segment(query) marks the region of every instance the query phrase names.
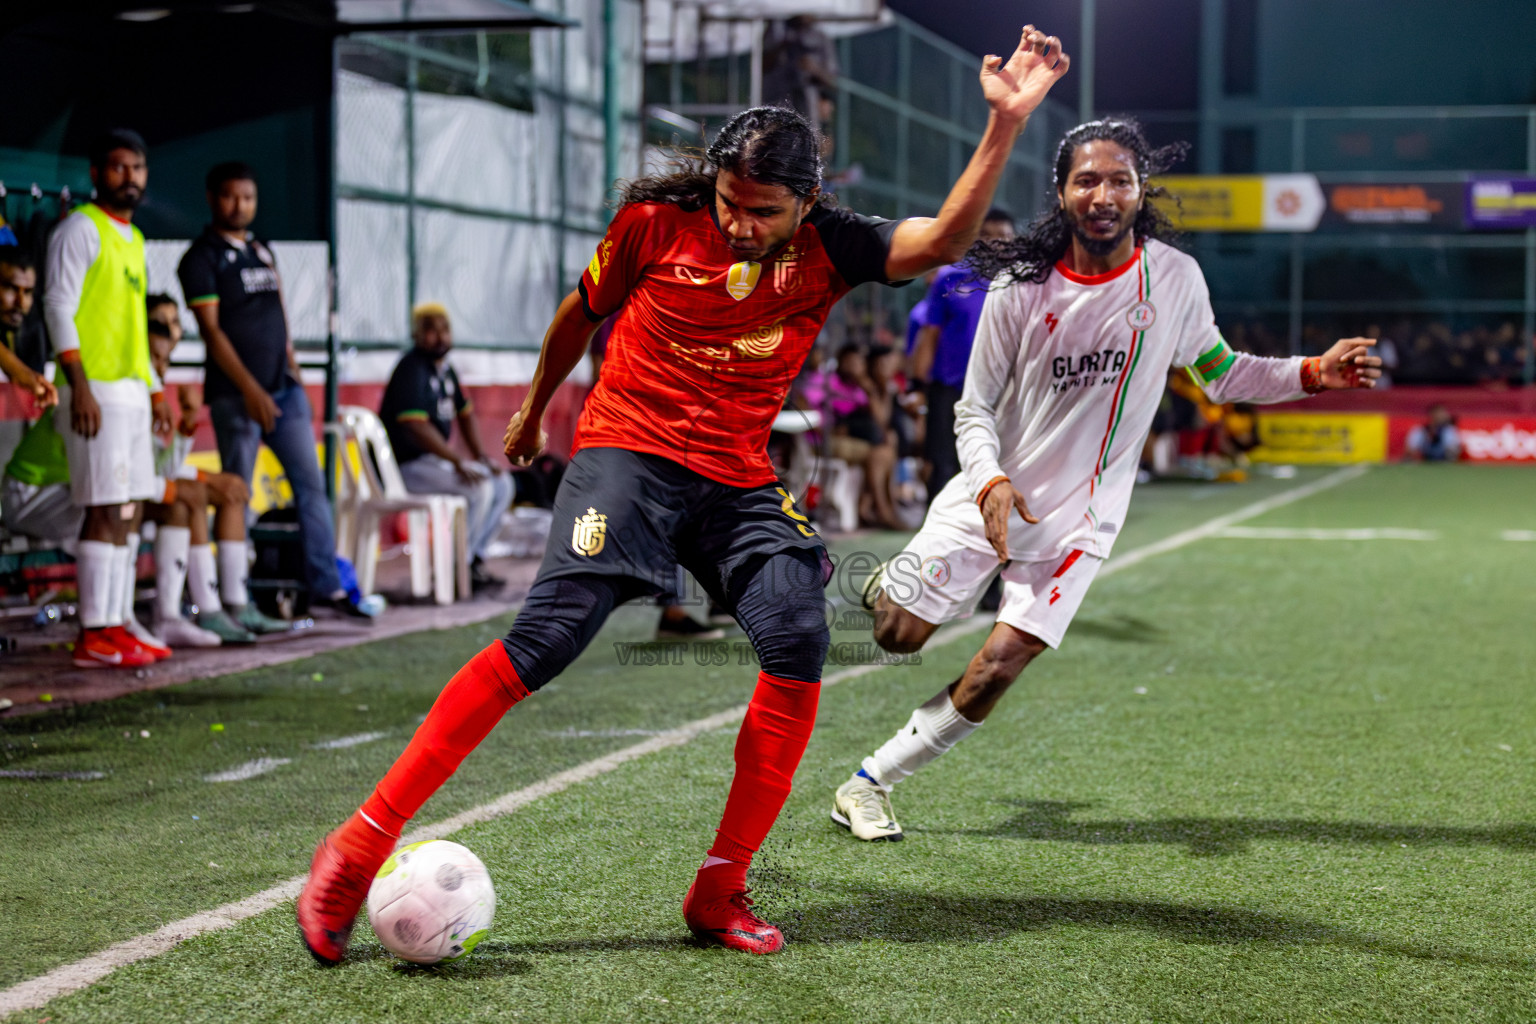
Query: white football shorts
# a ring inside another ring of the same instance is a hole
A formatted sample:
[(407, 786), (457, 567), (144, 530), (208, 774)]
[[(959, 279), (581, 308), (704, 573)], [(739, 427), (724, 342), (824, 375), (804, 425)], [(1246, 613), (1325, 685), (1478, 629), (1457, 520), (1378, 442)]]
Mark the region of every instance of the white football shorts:
[(1054, 649), (1058, 647), (1104, 560), (1098, 556), (1075, 550), (1049, 562), (1000, 562), (990, 546), (981, 551), (943, 532), (921, 531), (887, 564), (882, 583), (889, 600), (926, 622), (937, 625), (969, 617), (997, 574), (1003, 578), (1001, 602), (996, 619), (1036, 637)]
[(63, 437), (70, 469), (71, 500), (79, 507), (114, 505), (140, 500), (158, 500), (164, 495), (164, 484), (157, 480), (154, 463), (150, 398), (147, 385), (137, 378), (112, 381), (91, 381), (91, 393), (101, 410), (101, 425), (95, 437), (87, 439), (75, 433), (71, 424), (71, 394), (68, 388), (60, 388), (60, 401), (56, 414), (56, 426)]

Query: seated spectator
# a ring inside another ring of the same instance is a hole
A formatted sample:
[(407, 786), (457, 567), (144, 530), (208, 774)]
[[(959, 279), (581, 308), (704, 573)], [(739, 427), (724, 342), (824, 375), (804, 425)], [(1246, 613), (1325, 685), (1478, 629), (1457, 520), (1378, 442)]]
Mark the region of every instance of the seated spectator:
[(1457, 461), (1460, 455), (1461, 443), (1455, 419), (1444, 405), (1436, 403), (1429, 408), (1426, 423), (1413, 427), (1406, 440), (1406, 449), (1409, 457), (1425, 461)]
[[(45, 412), (26, 432), (6, 466), (0, 485), (0, 520), (9, 532), (74, 550), (85, 513), (70, 500), (68, 462), (63, 441), (54, 424), (54, 417)], [(31, 258), (14, 245), (0, 247), (0, 329), (5, 344), (0, 347), (0, 367), (13, 382), (29, 389), (44, 408), (57, 405), (57, 394), (52, 384), (37, 377), (43, 388), (28, 384), (33, 372), (14, 357), (15, 335), (34, 304), (36, 275)]]
[(57, 428), (54, 414), (44, 414), (28, 428), (4, 469), (0, 485), (0, 519), (10, 533), (27, 537), (74, 553), (86, 513), (71, 500), (69, 464), (63, 437)]
[[(258, 634), (288, 631), (289, 623), (263, 615), (247, 597), (248, 547), (246, 524), (249, 490), (237, 474), (202, 472), (186, 463), (203, 400), (195, 387), (166, 385), (166, 391), (173, 394), (180, 414), (169, 441), (155, 436), (155, 463), (162, 500), (146, 503), (145, 517), (158, 524), (155, 548), (157, 600), (153, 631), (170, 646), (206, 647), (254, 643)], [(182, 336), (176, 301), (165, 295), (152, 295), (147, 299), (151, 364), (161, 381), (169, 374), (172, 351)], [(198, 609), (196, 624), (184, 619), (180, 605), (185, 582)], [(215, 506), (215, 530), (218, 547), (218, 569), (210, 541), (207, 509)]]
[(859, 506), (859, 518), (864, 524), (892, 530), (903, 529), (892, 502), (890, 486), (896, 455), (895, 435), (889, 429), (892, 400), (870, 377), (864, 352), (856, 343), (848, 342), (839, 349), (834, 370), (816, 375), (806, 388), (806, 397), (814, 406), (831, 412), (832, 426), (829, 446), (832, 457), (864, 469), (864, 481)]
[[(484, 555), (516, 493), (513, 478), (487, 456), (482, 446), (470, 404), (448, 359), (453, 342), (448, 311), (438, 303), (421, 303), (412, 312), (413, 347), (398, 362), (386, 387), (380, 411), (407, 489), (413, 492), (461, 495), (468, 500), (468, 546), (472, 556), (471, 581), (474, 587), (498, 587), (505, 582), (487, 571)], [(469, 458), (448, 445), (456, 420)]]
[(23, 249), (13, 245), (0, 245), (0, 343), (0, 369), (11, 382), (31, 394), (41, 409), (57, 405), (58, 396), (53, 384), (27, 366), (17, 354), (18, 335), (32, 307), (36, 288), (36, 273), (32, 259)]

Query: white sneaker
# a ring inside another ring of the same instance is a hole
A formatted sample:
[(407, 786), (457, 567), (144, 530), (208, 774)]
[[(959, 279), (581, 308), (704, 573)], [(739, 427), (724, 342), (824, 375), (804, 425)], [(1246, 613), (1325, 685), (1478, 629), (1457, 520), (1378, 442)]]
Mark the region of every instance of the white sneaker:
[(130, 613), (123, 624), (127, 632), (142, 643), (148, 646), (165, 648), (167, 644), (161, 635), (152, 631), (138, 620), (135, 615)]
[(861, 605), (867, 612), (874, 612), (884, 585), (884, 579), (887, 563), (881, 563), (867, 579), (861, 593)]
[(218, 635), (208, 630), (204, 629), (181, 617), (156, 620), (156, 626), (165, 643), (173, 648), (180, 647), (208, 648), (221, 646), (222, 642)]
[(847, 829), (858, 839), (868, 841), (899, 841), (904, 838), (900, 826), (894, 819), (888, 793), (862, 776), (856, 775), (836, 790), (831, 818), (833, 822)]

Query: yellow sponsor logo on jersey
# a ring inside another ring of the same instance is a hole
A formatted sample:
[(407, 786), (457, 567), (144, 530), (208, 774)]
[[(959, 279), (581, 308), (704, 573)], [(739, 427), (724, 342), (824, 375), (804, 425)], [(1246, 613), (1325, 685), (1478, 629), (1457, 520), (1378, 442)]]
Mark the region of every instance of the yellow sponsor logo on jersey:
[(754, 291), (761, 273), (760, 263), (745, 261), (731, 265), (727, 276), (726, 289), (731, 296), (738, 301), (744, 300)]

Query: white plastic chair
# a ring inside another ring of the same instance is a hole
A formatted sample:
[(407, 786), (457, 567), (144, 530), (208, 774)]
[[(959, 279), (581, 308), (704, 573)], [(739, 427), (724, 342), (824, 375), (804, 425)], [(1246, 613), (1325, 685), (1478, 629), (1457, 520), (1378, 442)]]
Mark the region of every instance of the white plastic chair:
[[(452, 604), (456, 589), (460, 596), (470, 596), (466, 498), (456, 495), (410, 493), (405, 487), (385, 429), (377, 415), (364, 407), (344, 406), (337, 411), (344, 438), (356, 441), (359, 472), (355, 476), (356, 497), (352, 500), (354, 555), (359, 587), (364, 594), (372, 592), (378, 563), (380, 527), (384, 516), (402, 511), (408, 513), (407, 542), (411, 566), (411, 592), (416, 598), (432, 594), (437, 604)], [(348, 466), (342, 475), (352, 472)], [(346, 459), (345, 447), (340, 458)]]
[(825, 464), (824, 477), (827, 481), (823, 493), (824, 501), (837, 511), (836, 523), (841, 532), (852, 532), (858, 528), (859, 521), (858, 516), (859, 501), (864, 482), (864, 468), (830, 457)]

